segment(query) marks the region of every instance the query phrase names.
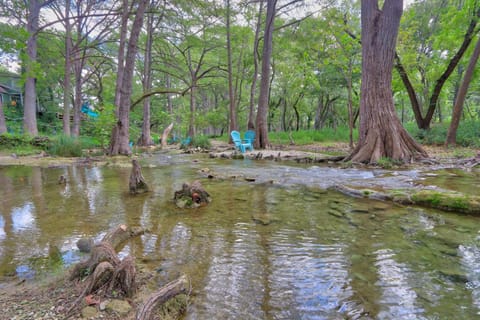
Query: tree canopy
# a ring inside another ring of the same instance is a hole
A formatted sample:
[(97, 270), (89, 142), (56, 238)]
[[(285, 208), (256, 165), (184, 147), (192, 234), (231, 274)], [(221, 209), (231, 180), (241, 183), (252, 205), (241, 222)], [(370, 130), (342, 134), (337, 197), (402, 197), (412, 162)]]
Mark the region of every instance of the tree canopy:
[[(361, 6), (370, 1), (325, 0), (321, 1), (182, 1), (148, 1), (136, 44), (131, 42), (136, 13), (144, 2), (136, 0), (112, 1), (68, 0), (64, 1), (29, 1), (29, 7), (18, 1), (2, 0), (0, 8), (0, 58), (3, 65), (20, 76), (22, 98), (13, 109), (4, 97), (0, 115), (6, 119), (5, 130), (32, 135), (63, 133), (67, 135), (100, 134), (110, 136), (104, 125), (118, 126), (120, 105), (125, 118), (122, 148), (127, 149), (130, 142), (151, 144), (170, 123), (174, 123), (173, 131), (177, 136), (220, 135), (234, 129), (256, 129), (259, 147), (269, 148), (268, 132), (277, 131), (319, 130), (324, 128), (357, 131), (361, 120), (362, 75), (369, 71), (362, 67), (362, 43)], [(441, 122), (449, 122), (453, 115), (455, 100), (478, 38), (480, 9), (476, 0), (419, 0), (405, 4), (399, 22), (398, 36), (394, 44), (394, 68), (391, 82), (392, 110), (399, 118), (399, 126), (412, 124), (425, 131)], [(478, 102), (478, 72), (472, 69), (470, 85), (460, 109), (460, 119), (478, 121), (480, 110)], [(85, 108), (98, 115), (97, 120), (88, 115)], [(124, 76), (124, 69), (132, 70), (131, 78)], [(7, 85), (9, 80), (0, 78), (0, 84)], [(392, 152), (381, 156), (396, 157)], [(390, 1), (383, 1), (379, 11)]]

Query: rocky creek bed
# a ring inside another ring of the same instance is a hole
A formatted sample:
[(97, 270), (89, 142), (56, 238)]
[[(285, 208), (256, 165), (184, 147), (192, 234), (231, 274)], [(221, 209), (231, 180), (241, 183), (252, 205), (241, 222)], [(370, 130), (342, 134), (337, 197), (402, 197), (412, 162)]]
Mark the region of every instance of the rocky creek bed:
[[(67, 312), (67, 306), (81, 294), (82, 288), (67, 280), (63, 273), (54, 278), (36, 282), (23, 281), (2, 284), (0, 288), (0, 303), (3, 307), (0, 319), (33, 319), (37, 320), (64, 319)], [(366, 198), (396, 203), (400, 205), (415, 205), (435, 208), (462, 214), (480, 214), (480, 199), (477, 195), (464, 193), (437, 186), (416, 184), (397, 188), (390, 188), (388, 184), (364, 185), (342, 183), (329, 187), (339, 192), (354, 197)], [(249, 152), (243, 155), (238, 153), (229, 145), (216, 143), (213, 150), (186, 150), (190, 153), (209, 152), (210, 157), (223, 159), (244, 158), (255, 160), (292, 161), (303, 163), (322, 163), (334, 165), (343, 168), (360, 168), (368, 170), (379, 168), (347, 163), (337, 163), (346, 153), (345, 145), (340, 147), (336, 155), (331, 155), (332, 148), (319, 146), (276, 150), (262, 150)], [(92, 157), (81, 159), (66, 159), (52, 158), (42, 155), (27, 157), (17, 157), (13, 155), (2, 155), (0, 159), (0, 165), (52, 166), (63, 165), (101, 165), (130, 166), (131, 159), (127, 158)], [(476, 170), (480, 162), (480, 156), (459, 157), (447, 153), (441, 148), (428, 150), (432, 157), (426, 161), (401, 167), (388, 168), (391, 171), (409, 169), (428, 172), (454, 168), (468, 173)], [(134, 309), (141, 300), (118, 300), (113, 298), (104, 301), (102, 305), (92, 307), (86, 305), (69, 318), (74, 319), (134, 319)], [(207, 169), (199, 173), (207, 179), (242, 179), (247, 182), (256, 182), (256, 178), (245, 174), (238, 174), (234, 177), (230, 174), (219, 171), (215, 172)], [(148, 282), (150, 275), (139, 268), (139, 282), (144, 284)], [(172, 147), (168, 152), (174, 153), (183, 152)], [(142, 156), (148, 157), (149, 152), (156, 152), (151, 150)], [(138, 296), (145, 297), (145, 291)]]

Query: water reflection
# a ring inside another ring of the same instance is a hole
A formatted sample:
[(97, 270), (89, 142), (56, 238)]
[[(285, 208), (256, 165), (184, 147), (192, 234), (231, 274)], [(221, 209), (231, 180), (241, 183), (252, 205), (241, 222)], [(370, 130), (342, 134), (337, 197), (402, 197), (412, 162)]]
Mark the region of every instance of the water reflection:
[(375, 284), (382, 289), (382, 295), (380, 303), (386, 310), (381, 310), (378, 314), (378, 319), (423, 319), (422, 314), (424, 310), (417, 306), (417, 295), (412, 286), (416, 282), (409, 278), (412, 273), (406, 265), (395, 261), (395, 254), (392, 250), (386, 249), (382, 249), (375, 252), (376, 256), (379, 281)]
[(35, 219), (33, 215), (34, 208), (33, 203), (25, 203), (22, 207), (18, 208), (13, 208), (11, 213), (13, 224), (13, 232), (18, 233), (22, 231), (29, 232), (35, 227)]
[[(349, 198), (322, 189), (338, 182), (364, 183), (365, 179), (384, 182), (395, 178), (397, 185), (409, 185), (419, 174), (414, 172), (397, 173), (300, 165), (283, 165), (254, 161), (226, 161), (204, 160), (194, 163), (187, 157), (176, 160), (165, 155), (151, 158), (152, 167), (144, 167), (143, 173), (152, 187), (152, 193), (133, 197), (128, 194), (129, 168), (74, 167), (40, 168), (8, 167), (0, 168), (3, 202), (0, 212), (0, 281), (19, 278), (38, 279), (43, 275), (66, 267), (82, 258), (74, 244), (83, 236), (98, 240), (112, 227), (122, 223), (143, 226), (149, 230), (146, 234), (131, 241), (123, 248), (121, 255), (133, 254), (142, 266), (156, 275), (154, 280), (158, 286), (184, 273), (190, 275), (194, 293), (185, 319), (412, 319), (477, 318), (480, 308), (480, 251), (477, 246), (478, 218), (413, 208), (402, 208), (362, 199)], [(256, 179), (254, 184), (232, 179), (201, 179), (214, 201), (206, 207), (189, 211), (176, 209), (172, 201), (173, 193), (185, 182), (200, 178), (196, 171), (206, 166), (225, 175), (243, 173)], [(67, 184), (57, 184), (60, 174), (67, 178)]]
[[(471, 291), (472, 297), (473, 302), (477, 309), (477, 315), (480, 315), (480, 248), (476, 245), (470, 244), (472, 245), (460, 245), (458, 249), (461, 258), (462, 264), (466, 272), (468, 281), (465, 286)], [(478, 237), (476, 240), (480, 240)]]

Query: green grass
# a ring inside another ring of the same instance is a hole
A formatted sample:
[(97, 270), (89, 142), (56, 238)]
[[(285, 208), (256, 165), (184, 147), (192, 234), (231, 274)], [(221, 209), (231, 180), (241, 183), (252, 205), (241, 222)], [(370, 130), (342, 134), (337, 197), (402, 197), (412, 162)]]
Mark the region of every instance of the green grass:
[[(290, 135), (296, 145), (305, 145), (319, 143), (326, 143), (343, 142), (348, 143), (349, 139), (349, 131), (348, 127), (339, 127), (336, 129), (330, 128), (326, 128), (319, 130), (303, 130), (288, 132), (269, 132), (268, 135), (270, 143), (275, 144), (290, 144), (291, 140)], [(215, 139), (227, 142), (229, 139), (229, 132), (219, 137)], [(358, 130), (354, 129), (353, 136), (355, 142), (358, 138)], [(241, 131), (242, 137), (245, 131)]]
[(64, 157), (78, 157), (82, 156), (82, 147), (81, 140), (63, 135), (59, 135), (53, 139), (51, 144), (48, 148), (48, 154)]
[(199, 147), (203, 149), (208, 149), (212, 146), (208, 137), (204, 135), (199, 135), (195, 137), (192, 139), (191, 144), (192, 147)]
[[(296, 145), (304, 145), (317, 143), (338, 142), (344, 142), (348, 143), (349, 139), (349, 131), (348, 127), (339, 127), (335, 129), (331, 128), (324, 128), (320, 130), (304, 130), (288, 132), (273, 132), (269, 133), (269, 139), (271, 143), (276, 144), (288, 144), (291, 142), (290, 135)], [(355, 142), (358, 138), (358, 134), (357, 130), (354, 130), (353, 137)]]

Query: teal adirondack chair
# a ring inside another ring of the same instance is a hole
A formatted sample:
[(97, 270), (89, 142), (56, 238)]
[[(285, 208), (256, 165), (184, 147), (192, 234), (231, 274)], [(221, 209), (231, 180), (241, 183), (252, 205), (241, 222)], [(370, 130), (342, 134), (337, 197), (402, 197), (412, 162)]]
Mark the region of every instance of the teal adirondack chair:
[(255, 138), (255, 131), (251, 130), (249, 130), (245, 132), (243, 142), (246, 143), (250, 143), (252, 147), (251, 149), (253, 152), (253, 146)]
[(243, 141), (242, 140), (239, 132), (237, 131), (232, 131), (231, 134), (232, 141), (234, 142), (235, 146), (241, 153), (245, 153), (246, 149), (251, 149), (249, 150), (253, 151), (253, 147), (251, 143)]

